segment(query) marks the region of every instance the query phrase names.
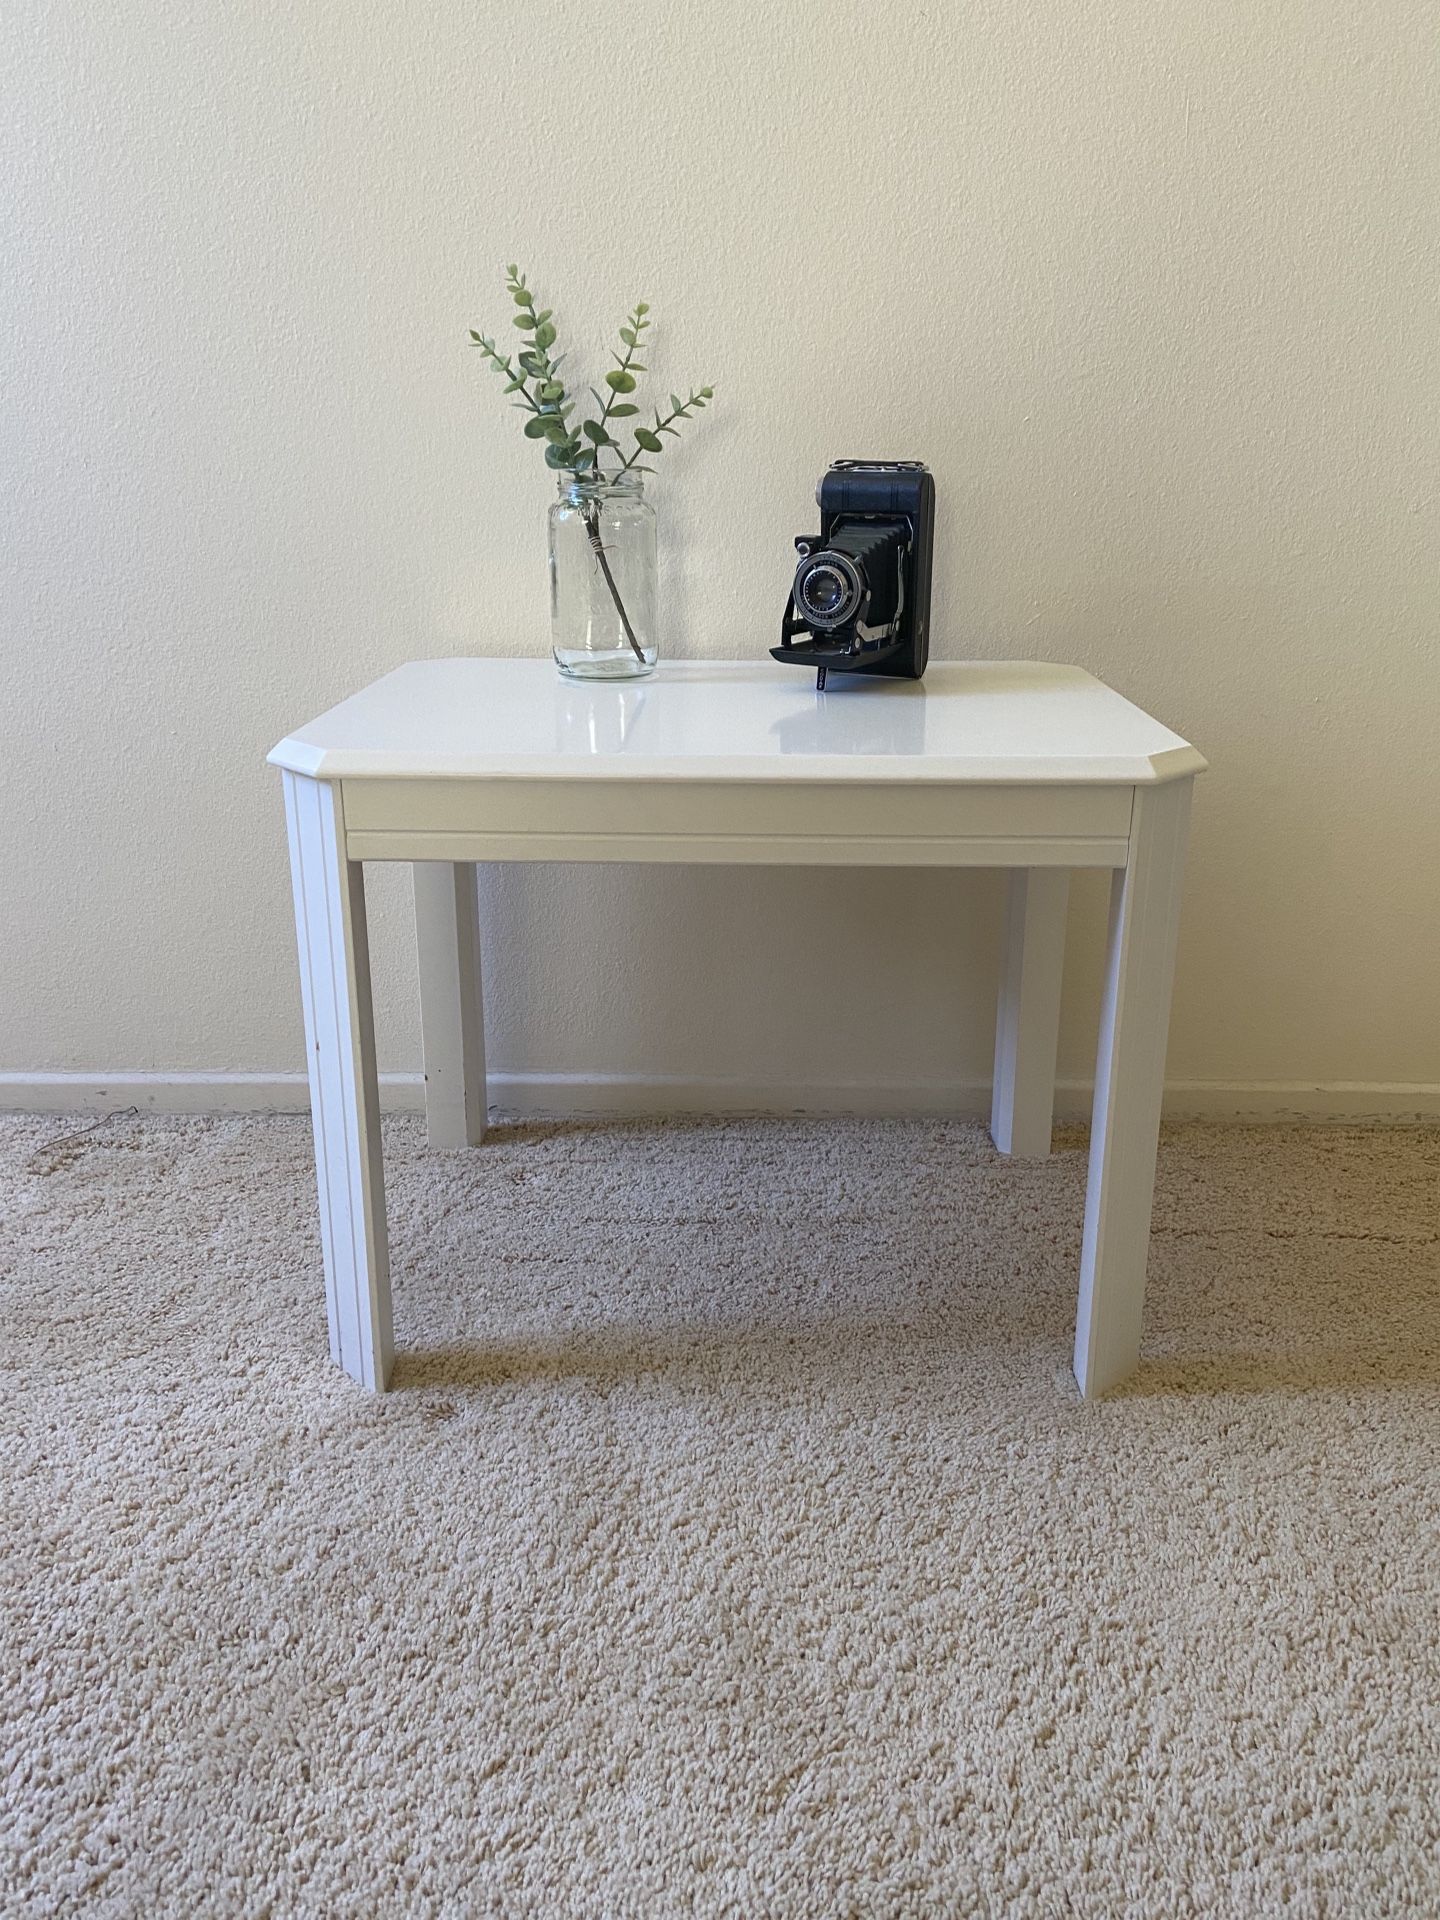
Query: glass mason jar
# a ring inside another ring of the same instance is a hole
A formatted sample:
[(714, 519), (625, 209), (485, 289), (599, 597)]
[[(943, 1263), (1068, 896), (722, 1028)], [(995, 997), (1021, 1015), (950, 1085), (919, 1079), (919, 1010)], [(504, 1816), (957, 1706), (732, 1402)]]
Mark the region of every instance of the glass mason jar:
[(615, 476), (561, 474), (558, 501), (548, 510), (549, 562), (553, 655), (562, 673), (574, 678), (628, 679), (651, 673), (659, 656), (656, 629), (656, 524), (654, 510), (644, 498), (643, 477), (633, 472)]

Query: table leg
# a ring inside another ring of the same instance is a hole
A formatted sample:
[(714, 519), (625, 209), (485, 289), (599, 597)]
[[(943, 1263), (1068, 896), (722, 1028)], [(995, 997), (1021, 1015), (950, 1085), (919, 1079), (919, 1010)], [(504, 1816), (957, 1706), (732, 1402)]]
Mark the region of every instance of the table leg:
[(286, 772), (284, 777), (332, 1358), (353, 1378), (372, 1390), (384, 1389), (392, 1358), (390, 1287), (363, 875), (362, 865), (347, 859), (340, 787)]
[(991, 1122), (992, 1138), (1000, 1153), (1041, 1158), (1050, 1152), (1069, 880), (1067, 869), (1017, 869), (1010, 872), (998, 1010)]
[(476, 876), (474, 863), (415, 862), (413, 869), (428, 1137), (431, 1147), (463, 1147), (480, 1144), (488, 1120)]
[(1128, 1377), (1138, 1362), (1169, 1015), (1192, 782), (1187, 779), (1135, 791), (1127, 867), (1113, 877), (1101, 1032), (1096, 1073), (1073, 1371), (1083, 1396), (1095, 1396)]

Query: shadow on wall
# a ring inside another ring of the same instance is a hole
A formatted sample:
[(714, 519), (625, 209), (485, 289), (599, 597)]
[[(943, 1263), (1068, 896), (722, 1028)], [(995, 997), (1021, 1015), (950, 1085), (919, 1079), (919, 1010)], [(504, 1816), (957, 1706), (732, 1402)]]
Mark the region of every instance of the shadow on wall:
[(940, 872), (550, 866), (482, 872), (488, 1057), (495, 1071), (645, 1074), (791, 1081), (801, 1096), (806, 1086), (850, 1080), (900, 1082), (988, 1076), (993, 1043), (1001, 894), (999, 875)]

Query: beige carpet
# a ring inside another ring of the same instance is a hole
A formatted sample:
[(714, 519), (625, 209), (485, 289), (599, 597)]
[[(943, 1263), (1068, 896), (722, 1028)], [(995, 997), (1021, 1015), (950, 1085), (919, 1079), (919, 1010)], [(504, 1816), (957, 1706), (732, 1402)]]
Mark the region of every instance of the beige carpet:
[(4, 1508), (0, 1904), (5, 1916), (797, 1916), (1436, 1915), (1440, 1903), (1440, 1133), (1177, 1130), (1163, 1147), (1145, 1367), (1130, 1393), (1082, 1406), (1067, 1374), (1085, 1163), (1076, 1141), (1046, 1164), (1004, 1164), (970, 1125), (859, 1122), (527, 1127), (474, 1154), (426, 1155), (416, 1121), (386, 1123), (399, 1343), (398, 1392), (372, 1400), (328, 1366), (305, 1121), (113, 1119), (91, 1131), (51, 1117), (0, 1121)]

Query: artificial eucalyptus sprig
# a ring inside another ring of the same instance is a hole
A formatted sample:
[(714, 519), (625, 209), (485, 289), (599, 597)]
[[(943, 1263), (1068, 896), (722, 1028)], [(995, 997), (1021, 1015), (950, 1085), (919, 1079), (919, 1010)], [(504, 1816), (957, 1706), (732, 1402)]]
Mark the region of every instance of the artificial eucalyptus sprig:
[(511, 323), (530, 338), (514, 356), (502, 352), (493, 339), (472, 329), (470, 335), (495, 372), (506, 377), (505, 393), (519, 395), (514, 404), (530, 415), (523, 428), (527, 437), (544, 442), (545, 461), (552, 469), (603, 478), (627, 471), (654, 471), (638, 464), (641, 454), (657, 455), (664, 450), (661, 434), (679, 434), (674, 422), (687, 419), (713, 399), (713, 386), (693, 390), (685, 402), (670, 394), (670, 412), (663, 416), (655, 409), (653, 426), (632, 428), (635, 448), (627, 454), (610, 429), (613, 422), (636, 418), (642, 409), (627, 397), (637, 391), (637, 375), (648, 371), (638, 356), (650, 323), (648, 302), (638, 302), (618, 332), (623, 352), (612, 352), (613, 367), (604, 374), (605, 394), (590, 386), (596, 413), (575, 423), (575, 403), (559, 371), (564, 356), (551, 356), (557, 337), (551, 308), (538, 309), (524, 274), (513, 263), (507, 270), (507, 288), (516, 307)]
[[(546, 466), (582, 479), (612, 480), (624, 473), (654, 471), (639, 463), (641, 454), (658, 455), (664, 451), (663, 436), (679, 437), (677, 422), (689, 419), (713, 399), (712, 385), (692, 390), (686, 401), (671, 393), (669, 414), (655, 410), (653, 427), (639, 426), (630, 430), (636, 446), (627, 454), (610, 430), (613, 423), (638, 417), (642, 409), (628, 397), (637, 390), (637, 375), (648, 371), (638, 356), (650, 324), (648, 303), (638, 301), (618, 333), (623, 352), (612, 352), (613, 365), (603, 376), (606, 393), (589, 387), (597, 412), (575, 423), (576, 405), (559, 370), (565, 355), (552, 356), (557, 337), (551, 308), (538, 309), (524, 274), (513, 264), (507, 268), (507, 287), (516, 309), (511, 322), (528, 340), (513, 356), (502, 352), (493, 339), (471, 329), (471, 342), (480, 347), (493, 371), (506, 377), (505, 394), (518, 396), (512, 404), (529, 414), (523, 430), (527, 438), (543, 442)], [(599, 499), (587, 499), (582, 507), (588, 537), (632, 650), (643, 661), (643, 650), (629, 620), (601, 539)]]

